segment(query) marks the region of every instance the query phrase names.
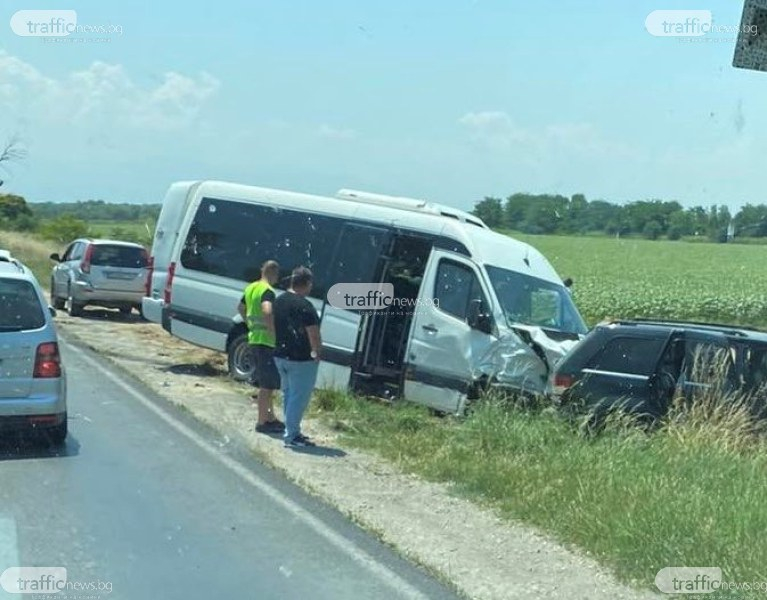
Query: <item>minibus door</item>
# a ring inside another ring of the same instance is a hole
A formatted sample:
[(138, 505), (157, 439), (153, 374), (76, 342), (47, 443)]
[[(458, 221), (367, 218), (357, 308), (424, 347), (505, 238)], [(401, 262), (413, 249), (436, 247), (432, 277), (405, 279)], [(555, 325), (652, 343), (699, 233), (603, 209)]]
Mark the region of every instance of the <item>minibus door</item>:
[(335, 269), (326, 291), (321, 314), (322, 362), (318, 378), (318, 386), (344, 389), (350, 384), (351, 368), (355, 361), (355, 352), (361, 320), (360, 310), (350, 310), (331, 305), (328, 301), (327, 293), (334, 284), (355, 283), (371, 283), (379, 281), (383, 257), (389, 244), (390, 229), (353, 223), (347, 223), (342, 230), (334, 255)]
[(476, 362), (496, 339), (492, 333), (495, 329), (488, 291), (477, 266), (467, 259), (450, 252), (435, 249), (431, 254), (417, 304), (407, 353), (404, 389), (406, 398), (442, 411), (452, 413), (460, 411), (473, 384), (473, 370)]

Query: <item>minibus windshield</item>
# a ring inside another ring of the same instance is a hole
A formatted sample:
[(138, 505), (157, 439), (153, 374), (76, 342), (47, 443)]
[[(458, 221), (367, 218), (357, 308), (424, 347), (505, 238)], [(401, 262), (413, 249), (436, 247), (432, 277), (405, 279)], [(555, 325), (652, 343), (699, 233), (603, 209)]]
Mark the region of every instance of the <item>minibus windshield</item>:
[(538, 326), (570, 333), (583, 334), (587, 333), (587, 328), (564, 285), (554, 283), (507, 269), (486, 265), (487, 272), (507, 322), (510, 326), (516, 324)]

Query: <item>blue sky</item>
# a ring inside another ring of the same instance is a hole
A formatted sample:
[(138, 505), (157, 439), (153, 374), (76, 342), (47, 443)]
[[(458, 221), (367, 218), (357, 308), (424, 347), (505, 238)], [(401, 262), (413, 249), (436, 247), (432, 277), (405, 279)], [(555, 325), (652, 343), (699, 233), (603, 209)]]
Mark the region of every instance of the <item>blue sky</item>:
[(219, 179), (326, 194), (344, 187), (432, 199), (466, 209), (486, 195), (505, 196), (515, 191), (574, 194), (620, 202), (652, 198), (675, 199), (687, 205), (767, 203), (761, 184), (767, 152), (767, 73), (732, 68), (733, 34), (708, 34), (710, 43), (685, 43), (648, 34), (644, 22), (651, 10), (664, 9), (711, 9), (716, 24), (738, 26), (743, 2), (728, 0), (663, 4), (657, 2), (470, 0), (368, 3), (345, 1), (217, 2), (203, 5), (77, 0), (48, 9), (76, 9), (78, 24), (121, 26), (123, 33), (103, 42), (54, 43), (13, 34), (9, 22), (15, 11), (37, 7), (26, 2), (4, 1), (0, 14), (0, 136), (20, 135), (29, 156), (0, 174), (5, 183), (1, 191), (21, 194), (30, 201), (96, 199), (158, 203), (170, 182), (183, 179)]

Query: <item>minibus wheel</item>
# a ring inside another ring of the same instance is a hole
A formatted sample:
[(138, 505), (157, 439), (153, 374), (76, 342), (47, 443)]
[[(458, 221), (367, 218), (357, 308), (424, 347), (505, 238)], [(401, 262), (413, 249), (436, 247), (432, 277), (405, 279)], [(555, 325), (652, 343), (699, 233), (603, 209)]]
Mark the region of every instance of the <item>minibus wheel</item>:
[(248, 341), (247, 333), (241, 333), (233, 338), (228, 347), (228, 370), (230, 377), (237, 381), (249, 381), (254, 366), (252, 362), (251, 350)]

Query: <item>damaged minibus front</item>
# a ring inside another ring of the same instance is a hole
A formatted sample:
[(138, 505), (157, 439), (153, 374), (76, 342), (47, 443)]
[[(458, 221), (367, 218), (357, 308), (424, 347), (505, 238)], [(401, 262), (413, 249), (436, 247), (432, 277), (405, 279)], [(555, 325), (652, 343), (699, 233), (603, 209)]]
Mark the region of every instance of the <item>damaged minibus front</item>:
[(576, 308), (569, 291), (546, 258), (529, 245), (494, 232), (474, 230), (469, 234), (471, 259), (435, 249), (430, 257), (420, 294), (425, 303), (418, 306), (413, 322), (407, 355), (404, 388), (405, 398), (448, 412), (463, 413), (467, 402), (476, 397), (483, 388), (501, 388), (507, 392), (537, 395), (544, 393), (549, 374), (555, 365), (587, 332), (587, 328)]

